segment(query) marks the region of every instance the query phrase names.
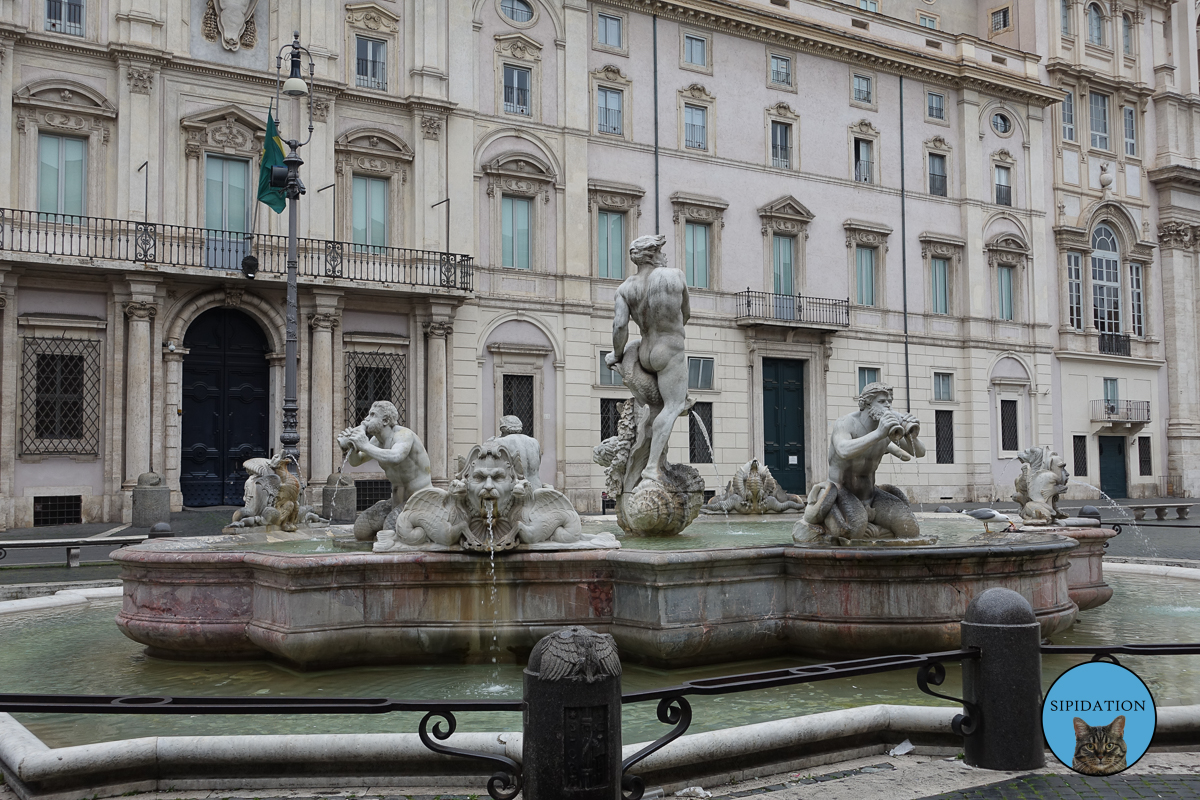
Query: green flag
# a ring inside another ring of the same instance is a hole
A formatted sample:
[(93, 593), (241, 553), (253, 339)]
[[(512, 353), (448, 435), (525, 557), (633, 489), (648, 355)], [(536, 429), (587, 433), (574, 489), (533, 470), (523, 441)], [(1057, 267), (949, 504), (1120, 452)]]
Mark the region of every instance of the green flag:
[(286, 199), (284, 189), (272, 187), (270, 183), (270, 176), (272, 167), (284, 165), (285, 152), (283, 143), (278, 134), (275, 123), (269, 109), (266, 133), (260, 159), (260, 170), (257, 199), (267, 205), (277, 213), (281, 213), (286, 208)]

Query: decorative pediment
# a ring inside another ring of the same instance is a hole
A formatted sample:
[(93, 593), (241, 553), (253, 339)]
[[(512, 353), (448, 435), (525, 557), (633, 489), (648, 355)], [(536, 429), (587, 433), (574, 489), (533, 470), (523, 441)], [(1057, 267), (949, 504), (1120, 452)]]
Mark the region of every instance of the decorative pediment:
[(670, 201), (674, 207), (672, 221), (677, 224), (681, 218), (690, 221), (717, 223), (724, 227), (723, 213), (729, 204), (719, 198), (682, 192), (675, 192), (670, 195)]
[(521, 33), (512, 33), (495, 36), (496, 45), (494, 51), (502, 57), (523, 61), (537, 62), (541, 60), (542, 45), (535, 40)]
[(588, 211), (592, 210), (594, 206), (606, 210), (633, 211), (640, 217), (640, 204), (645, 192), (641, 187), (633, 185), (608, 181), (588, 180)]
[(996, 235), (985, 244), (989, 266), (1024, 266), (1029, 253), (1030, 249), (1023, 239), (1015, 233), (1007, 232)]
[(109, 118), (116, 118), (117, 109), (99, 92), (84, 84), (73, 80), (53, 78), (32, 82), (14, 93), (13, 104), (48, 110), (55, 110), (71, 113), (83, 113)]
[(879, 131), (871, 122), (871, 121), (865, 118), (849, 126), (852, 133), (856, 133), (874, 135), (878, 135)]
[(698, 100), (714, 100), (715, 96), (708, 92), (704, 86), (698, 83), (693, 83), (681, 92), (683, 95)]
[(936, 135), (924, 141), (924, 143), (927, 149), (935, 151), (950, 152), (953, 148), (946, 139), (940, 135)]
[(792, 196), (786, 195), (757, 209), (762, 222), (761, 229), (762, 233), (776, 232), (790, 235), (807, 234), (806, 229), (807, 225), (814, 217), (811, 211)]
[(213, 150), (227, 153), (253, 156), (259, 153), (266, 128), (265, 123), (236, 105), (230, 104), (219, 108), (184, 117), (180, 123), (186, 134), (186, 150), (188, 158), (198, 158), (203, 150)]
[(1013, 164), (1016, 160), (1013, 156), (1010, 151), (1004, 148), (1001, 148), (993, 153), (993, 159), (997, 161), (1009, 164)]
[(494, 197), (497, 191), (507, 194), (541, 197), (544, 203), (549, 203), (549, 188), (554, 182), (556, 177), (552, 169), (540, 160), (526, 153), (511, 153), (494, 159), (483, 167), (483, 172), (490, 176), (487, 191), (489, 197)]
[(395, 33), (399, 31), (400, 16), (374, 3), (361, 3), (346, 5), (346, 22), (351, 26), (378, 33)]
[(340, 135), (335, 142), (336, 165), (335, 169), (338, 174), (343, 174), (348, 166), (352, 172), (386, 175), (399, 174), (403, 182), (407, 177), (405, 165), (413, 160), (413, 150), (402, 138), (386, 130), (375, 128), (357, 128)]
[(888, 238), (893, 229), (888, 226), (848, 218), (843, 224), (846, 234), (846, 244), (847, 248), (858, 246), (871, 247), (884, 247), (884, 253), (888, 251)]
[(924, 232), (917, 236), (922, 246), (922, 258), (928, 257), (954, 259), (960, 262), (966, 241), (958, 237), (938, 233)]
[(628, 84), (631, 82), (621, 71), (617, 66), (610, 64), (602, 67), (596, 70), (593, 70), (591, 74), (598, 79), (613, 83)]
[(797, 119), (799, 115), (791, 107), (787, 102), (778, 102), (773, 105), (768, 107), (767, 112), (773, 116), (792, 119)]

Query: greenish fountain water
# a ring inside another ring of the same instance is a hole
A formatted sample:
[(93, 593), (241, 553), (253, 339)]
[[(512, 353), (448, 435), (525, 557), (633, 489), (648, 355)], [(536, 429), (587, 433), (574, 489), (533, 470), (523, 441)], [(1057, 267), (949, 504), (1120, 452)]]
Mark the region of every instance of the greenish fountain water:
[[(140, 645), (122, 636), (113, 621), (119, 604), (110, 601), (75, 610), (21, 614), (0, 619), (0, 691), (42, 693), (270, 696), (385, 696), (414, 699), (519, 698), (522, 668), (510, 665), (367, 667), (300, 673), (266, 662), (202, 663), (166, 662), (145, 657)], [(384, 715), (277, 716), (17, 715), (21, 722), (48, 745), (56, 747), (144, 736), (183, 735), (415, 732), (420, 716), (399, 713)], [(1100, 644), (1161, 641), (1200, 642), (1200, 582), (1172, 582), (1138, 575), (1112, 574), (1106, 578), (1116, 593), (1108, 604), (1082, 614), (1073, 629), (1055, 639), (1055, 644)], [(917, 690), (913, 669), (899, 672), (723, 696), (692, 698), (695, 713), (692, 733), (868, 704), (948, 705)], [(1200, 656), (1122, 657), (1122, 662), (1142, 675), (1159, 705), (1200, 704)], [(626, 665), (622, 681), (625, 692), (667, 686), (696, 678), (814, 663), (808, 659), (782, 658), (671, 671)], [(626, 743), (653, 739), (667, 730), (654, 718), (654, 702), (625, 706), (623, 736)], [(461, 731), (520, 730), (520, 714), (462, 714)], [(1063, 671), (1086, 657), (1057, 656), (1044, 659), (1045, 688)], [(955, 696), (961, 688), (957, 667), (949, 669), (944, 692)], [(695, 535), (708, 536), (706, 523)], [(716, 535), (725, 524), (713, 523)]]

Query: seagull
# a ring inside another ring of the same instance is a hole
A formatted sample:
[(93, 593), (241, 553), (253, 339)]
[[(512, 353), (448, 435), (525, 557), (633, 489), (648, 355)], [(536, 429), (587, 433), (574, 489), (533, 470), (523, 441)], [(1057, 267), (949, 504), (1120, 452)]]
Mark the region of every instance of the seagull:
[(974, 510), (961, 512), (984, 523), (985, 530), (990, 536), (990, 529), (989, 524), (997, 524), (1004, 523), (1011, 529), (1014, 525), (1013, 520), (1008, 516), (989, 508), (983, 508)]

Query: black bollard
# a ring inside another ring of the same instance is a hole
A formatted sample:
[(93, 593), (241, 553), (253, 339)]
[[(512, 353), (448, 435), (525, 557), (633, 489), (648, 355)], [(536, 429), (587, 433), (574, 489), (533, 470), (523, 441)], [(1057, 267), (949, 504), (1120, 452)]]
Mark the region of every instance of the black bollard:
[(545, 637), (534, 646), (524, 673), (523, 800), (621, 800), (621, 667), (613, 637), (574, 625)]
[(1040, 626), (1028, 601), (1018, 593), (1005, 588), (991, 588), (982, 593), (971, 602), (961, 625), (961, 646), (980, 648), (980, 659), (963, 661), (963, 699), (976, 707), (975, 730), (965, 737), (964, 759), (967, 765), (994, 770), (1027, 770), (1045, 766), (1044, 740), (1040, 722), (1042, 693), (1041, 689)]

